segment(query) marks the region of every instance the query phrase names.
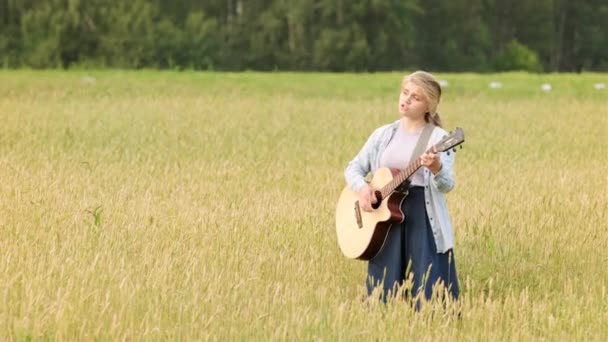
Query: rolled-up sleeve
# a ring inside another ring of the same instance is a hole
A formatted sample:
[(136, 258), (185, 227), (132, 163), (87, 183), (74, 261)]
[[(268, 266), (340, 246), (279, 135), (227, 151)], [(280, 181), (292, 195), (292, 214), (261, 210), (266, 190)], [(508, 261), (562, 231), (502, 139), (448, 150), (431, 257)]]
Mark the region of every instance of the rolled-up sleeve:
[(431, 181), (439, 192), (446, 193), (452, 190), (455, 186), (454, 174), (453, 169), (455, 158), (455, 153), (451, 151), (449, 152), (440, 152), (440, 158), (442, 165), (441, 170), (436, 174), (431, 177)]

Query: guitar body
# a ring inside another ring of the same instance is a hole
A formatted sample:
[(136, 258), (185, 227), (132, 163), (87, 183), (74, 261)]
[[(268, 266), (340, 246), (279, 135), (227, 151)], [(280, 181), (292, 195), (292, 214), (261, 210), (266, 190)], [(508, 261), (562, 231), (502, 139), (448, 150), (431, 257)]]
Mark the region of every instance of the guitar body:
[[(402, 222), (405, 216), (401, 209), (401, 205), (406, 195), (399, 192), (392, 192), (387, 198), (382, 200), (377, 208), (370, 212), (363, 211), (358, 204), (358, 195), (347, 186), (341, 193), (336, 210), (336, 228), (339, 246), (344, 255), (349, 258), (367, 260), (374, 258), (383, 247), (392, 224)], [(387, 168), (379, 168), (375, 174), (370, 184), (374, 189), (380, 189), (393, 180), (394, 171)]]

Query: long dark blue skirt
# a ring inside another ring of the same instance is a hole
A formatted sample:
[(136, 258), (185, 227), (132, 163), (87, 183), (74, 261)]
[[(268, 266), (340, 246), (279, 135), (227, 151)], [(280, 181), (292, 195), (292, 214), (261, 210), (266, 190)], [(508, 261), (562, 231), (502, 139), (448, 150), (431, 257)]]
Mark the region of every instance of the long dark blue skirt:
[(454, 300), (460, 295), (453, 250), (449, 250), (445, 253), (438, 253), (426, 210), (423, 187), (410, 187), (409, 193), (401, 205), (406, 217), (402, 224), (395, 224), (391, 228), (385, 244), (379, 254), (369, 261), (366, 285), (369, 296), (377, 286), (383, 286), (382, 299), (385, 303), (388, 297), (394, 296), (398, 293), (397, 289), (403, 284), (406, 277), (413, 276), (413, 285), (410, 292), (404, 294), (414, 299), (420, 291), (424, 291), (425, 299), (431, 299), (433, 292), (433, 286), (441, 280)]

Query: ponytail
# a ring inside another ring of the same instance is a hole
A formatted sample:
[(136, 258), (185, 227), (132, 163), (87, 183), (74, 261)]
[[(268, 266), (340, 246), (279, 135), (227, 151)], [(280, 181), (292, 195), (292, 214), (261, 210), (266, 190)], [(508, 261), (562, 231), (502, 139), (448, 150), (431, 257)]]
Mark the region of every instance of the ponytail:
[(440, 114), (436, 112), (432, 114), (428, 112), (425, 115), (425, 120), (427, 123), (431, 123), (435, 125), (435, 126), (442, 127), (442, 121), (439, 115)]

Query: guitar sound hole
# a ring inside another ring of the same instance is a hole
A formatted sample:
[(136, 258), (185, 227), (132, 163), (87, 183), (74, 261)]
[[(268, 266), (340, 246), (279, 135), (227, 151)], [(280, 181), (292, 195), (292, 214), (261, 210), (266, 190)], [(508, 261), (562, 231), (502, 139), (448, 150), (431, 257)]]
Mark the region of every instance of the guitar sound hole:
[(380, 191), (375, 191), (374, 194), (377, 200), (378, 201), (374, 204), (372, 204), (372, 207), (374, 210), (379, 208), (380, 205), (382, 201), (382, 195)]

